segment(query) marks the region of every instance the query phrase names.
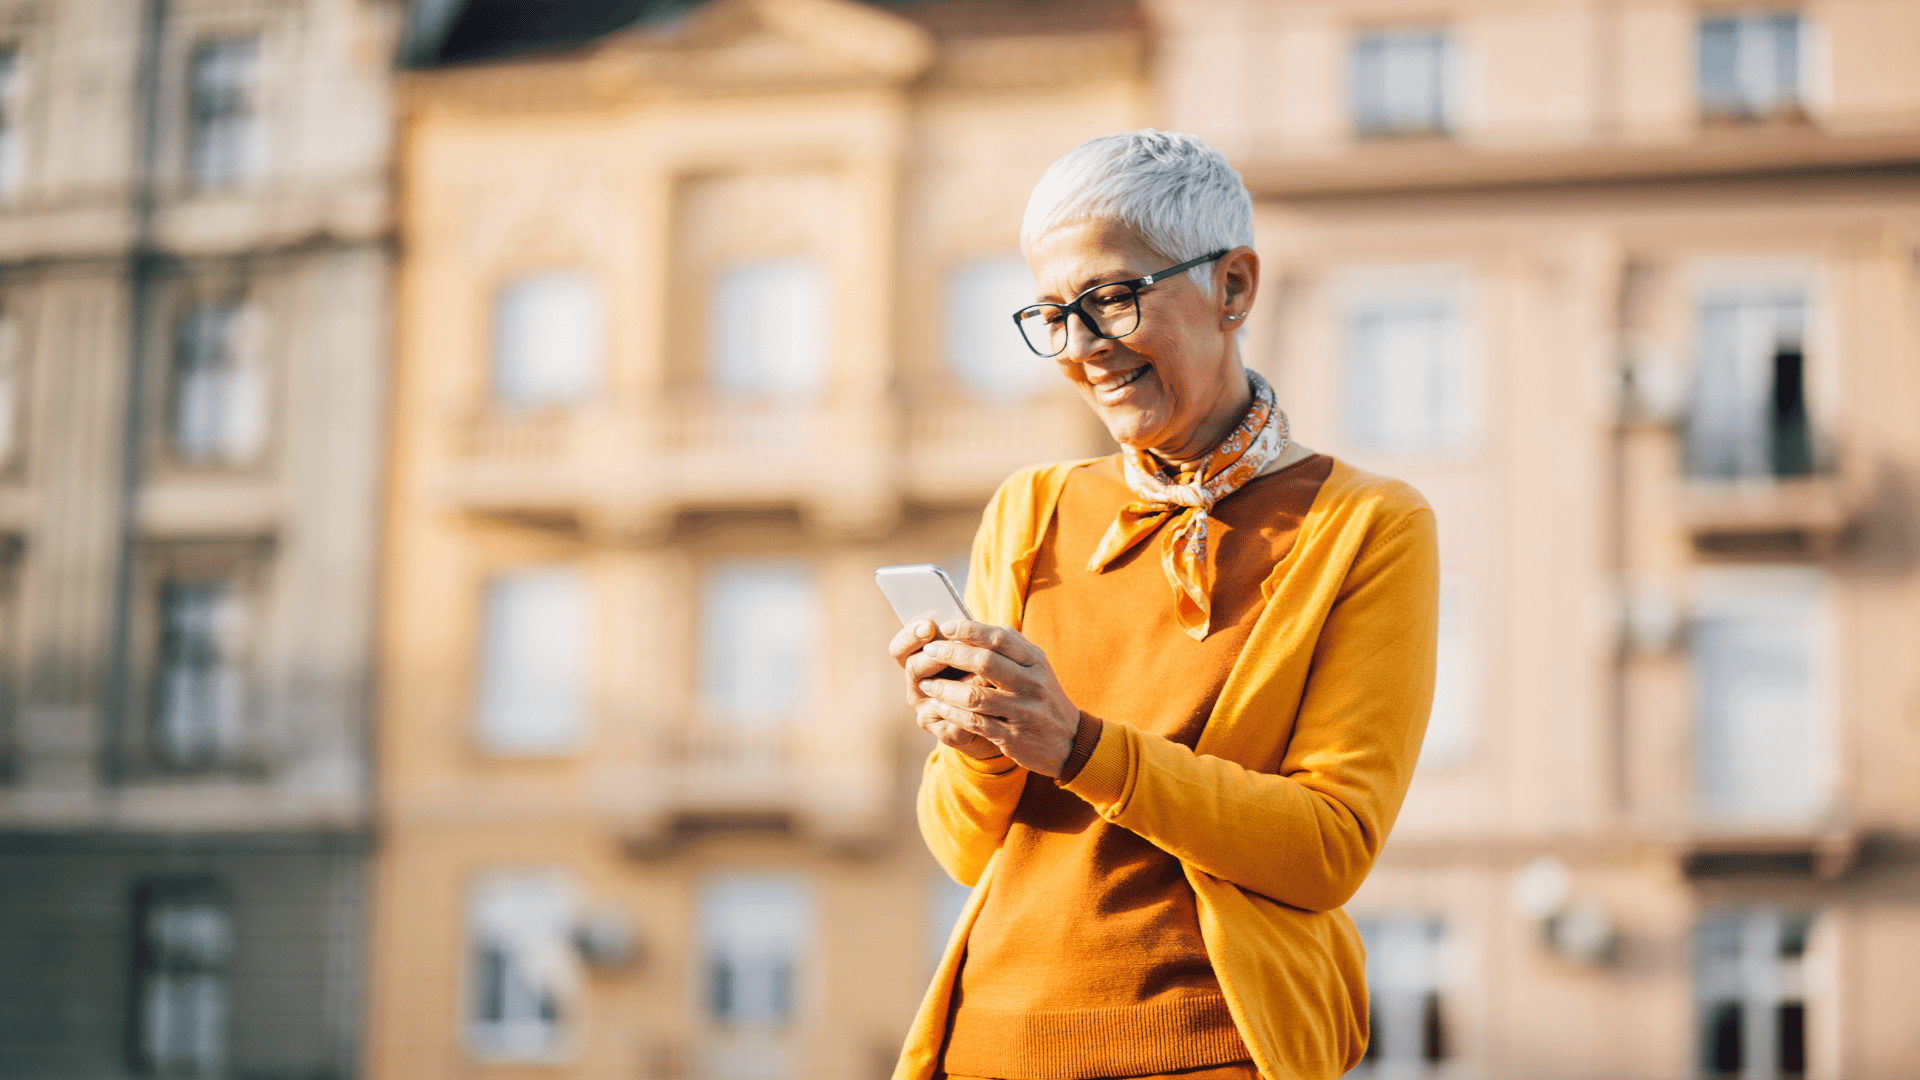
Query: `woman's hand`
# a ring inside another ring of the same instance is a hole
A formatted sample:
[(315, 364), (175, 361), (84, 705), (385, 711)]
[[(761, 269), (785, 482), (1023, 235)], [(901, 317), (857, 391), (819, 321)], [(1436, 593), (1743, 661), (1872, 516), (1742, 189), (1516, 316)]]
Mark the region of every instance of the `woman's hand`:
[(919, 690), (921, 682), (933, 678), (947, 668), (947, 664), (926, 657), (923, 647), (940, 636), (933, 622), (922, 620), (902, 628), (890, 642), (889, 652), (905, 672), (910, 705), (915, 709), (917, 723), (943, 743), (974, 758), (994, 758), (1002, 753), (1000, 748), (984, 737), (948, 720), (939, 709), (939, 703)]
[[(962, 620), (940, 625), (940, 639), (929, 639), (906, 664), (910, 678), (918, 673), (916, 711), (985, 739), (1021, 766), (1049, 777), (1058, 777), (1071, 751), (1080, 720), (1079, 710), (1065, 695), (1041, 650), (1009, 628)], [(964, 682), (931, 677), (947, 666), (971, 673)]]

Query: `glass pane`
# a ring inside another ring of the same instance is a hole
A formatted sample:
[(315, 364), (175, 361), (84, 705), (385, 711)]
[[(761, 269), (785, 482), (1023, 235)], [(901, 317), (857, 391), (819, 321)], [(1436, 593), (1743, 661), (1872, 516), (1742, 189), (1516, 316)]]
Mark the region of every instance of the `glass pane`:
[(541, 754), (566, 752), (577, 748), (586, 724), (586, 687), (591, 634), (589, 596), (584, 575), (570, 567), (545, 567), (504, 573), (489, 582), (484, 600), (480, 668), (478, 732), (484, 748), (498, 754)]
[[(1686, 423), (1685, 444), (1688, 474), (1701, 478), (1732, 479), (1771, 475), (1775, 464), (1773, 410), (1776, 357), (1785, 349), (1799, 355), (1805, 332), (1807, 299), (1798, 289), (1758, 288), (1707, 293), (1699, 302), (1693, 396)], [(1804, 374), (1796, 368), (1796, 381)]]
[(1696, 806), (1710, 816), (1800, 820), (1824, 811), (1829, 796), (1821, 682), (1824, 607), (1822, 581), (1817, 571), (1784, 568), (1698, 572), (1695, 619), (1689, 636), (1694, 685)]
[(1383, 1068), (1400, 1069), (1431, 1060), (1442, 1043), (1437, 1030), (1440, 1002), (1446, 988), (1443, 922), (1425, 915), (1391, 915), (1355, 919), (1366, 949), (1366, 977), (1370, 993), (1374, 1028), (1367, 1058)]
[(1698, 93), (1703, 111), (1709, 114), (1764, 120), (1800, 103), (1801, 69), (1801, 20), (1799, 14), (1788, 12), (1710, 16), (1701, 20), (1698, 33)]
[(813, 931), (812, 893), (803, 880), (785, 875), (725, 875), (709, 881), (702, 896), (700, 927), (710, 980), (708, 998), (712, 1018), (731, 1025), (776, 1026), (790, 1020), (796, 1011), (799, 973)]
[(471, 1045), (484, 1056), (499, 1059), (549, 1058), (563, 1049), (564, 1025), (580, 975), (571, 938), (579, 910), (578, 892), (569, 876), (559, 870), (491, 873), (477, 881), (469, 897), (468, 924), (470, 955), (467, 1028)]
[(1451, 123), (1451, 39), (1444, 31), (1435, 29), (1395, 29), (1366, 32), (1356, 41), (1352, 57), (1352, 106), (1356, 130), (1363, 135), (1434, 134), (1447, 132)]
[(702, 652), (702, 686), (709, 704), (720, 719), (751, 725), (777, 724), (793, 716), (803, 705), (811, 686), (821, 621), (818, 594), (810, 571), (802, 564), (789, 561), (745, 561), (718, 565), (708, 581), (703, 603)]
[(1463, 441), (1466, 423), (1466, 382), (1457, 314), (1451, 304), (1436, 300), (1396, 300), (1363, 303), (1355, 307), (1348, 326), (1345, 412), (1348, 435), (1357, 445), (1400, 451), (1430, 451), (1455, 447)]
[(258, 136), (254, 101), (258, 46), (256, 39), (240, 38), (202, 42), (193, 53), (190, 78), (191, 140), (190, 159), (193, 178), (200, 187), (224, 187), (250, 178), (258, 167)]
[(496, 300), (493, 385), (496, 400), (509, 405), (568, 404), (590, 398), (599, 390), (603, 365), (604, 312), (597, 280), (585, 271), (559, 270), (521, 276), (504, 287)]
[(156, 1075), (211, 1080), (223, 1075), (229, 1010), (227, 968), (234, 944), (231, 912), (221, 903), (183, 900), (150, 901), (142, 919), (144, 972), (140, 981), (140, 1047)]
[(259, 334), (258, 316), (234, 301), (221, 301), (194, 305), (182, 315), (178, 330), (174, 360), (171, 442), (175, 454), (184, 461), (199, 464), (242, 465), (256, 458), (265, 440), (265, 384), (253, 355)]
[(22, 177), (19, 130), (20, 112), (18, 101), (20, 84), (18, 54), (15, 49), (0, 49), (0, 200), (12, 196), (20, 190)]
[(832, 345), (833, 299), (828, 275), (815, 259), (795, 257), (751, 262), (735, 266), (720, 276), (713, 293), (709, 318), (712, 377), (719, 388), (735, 392), (808, 398), (823, 390), (830, 367)]
[(244, 697), (243, 678), (239, 661), (244, 615), (238, 589), (228, 580), (170, 581), (162, 586), (156, 748), (164, 762), (185, 766), (209, 764), (233, 759), (240, 751)]
[[(948, 277), (946, 352), (949, 367), (969, 391), (985, 399), (1009, 401), (1029, 397), (1060, 377), (1052, 364), (1037, 356), (1020, 341), (1010, 314), (1033, 302), (1035, 289), (1026, 261), (1016, 253), (965, 263)], [(1043, 348), (1047, 348), (1044, 331), (1038, 336)]]

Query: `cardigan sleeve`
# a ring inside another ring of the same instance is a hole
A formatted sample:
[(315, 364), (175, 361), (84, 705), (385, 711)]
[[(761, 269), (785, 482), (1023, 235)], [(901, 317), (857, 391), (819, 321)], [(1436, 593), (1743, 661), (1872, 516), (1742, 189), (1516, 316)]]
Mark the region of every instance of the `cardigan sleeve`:
[(1365, 878), (1387, 835), (1409, 784), (1431, 706), (1436, 657), (1438, 590), (1437, 540), (1432, 513), (1422, 505), (1375, 527), (1353, 560), (1321, 627), (1293, 729), (1276, 773), (1260, 772), (1119, 723), (1106, 723), (1090, 760), (1066, 787), (1086, 800), (1105, 818), (1146, 838), (1195, 869), (1297, 908), (1326, 911), (1344, 904)]
[[(928, 757), (916, 802), (916, 814), (923, 838), (941, 866), (960, 884), (975, 885), (1007, 832), (1025, 784), (1027, 771), (1003, 755), (979, 760), (942, 744)], [(1007, 527), (1010, 511), (1032, 495), (1034, 470), (1025, 470), (1003, 483), (985, 510), (971, 553), (965, 591), (967, 608), (976, 620), (1003, 624), (1013, 617), (1005, 597), (1023, 590), (1000, 577), (1012, 572), (1003, 549), (1010, 543), (1023, 546), (1026, 539)]]

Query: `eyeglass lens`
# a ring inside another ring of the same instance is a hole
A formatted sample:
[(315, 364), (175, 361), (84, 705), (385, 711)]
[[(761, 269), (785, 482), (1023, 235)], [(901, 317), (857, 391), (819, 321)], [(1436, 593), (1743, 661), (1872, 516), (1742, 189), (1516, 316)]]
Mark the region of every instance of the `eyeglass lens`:
[[(1096, 334), (1104, 338), (1122, 338), (1138, 328), (1140, 320), (1137, 291), (1130, 283), (1117, 283), (1097, 288), (1081, 296), (1075, 305)], [(1031, 349), (1043, 357), (1057, 356), (1067, 348), (1069, 333), (1069, 306), (1044, 304), (1030, 307), (1020, 312), (1019, 325)]]

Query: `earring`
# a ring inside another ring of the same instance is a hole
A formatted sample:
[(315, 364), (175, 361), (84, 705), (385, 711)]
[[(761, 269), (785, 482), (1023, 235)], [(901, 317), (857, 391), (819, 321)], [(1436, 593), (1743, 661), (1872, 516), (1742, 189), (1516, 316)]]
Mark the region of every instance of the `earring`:
[(1239, 314), (1234, 314), (1227, 316), (1231, 320), (1239, 320), (1245, 317), (1244, 312)]

